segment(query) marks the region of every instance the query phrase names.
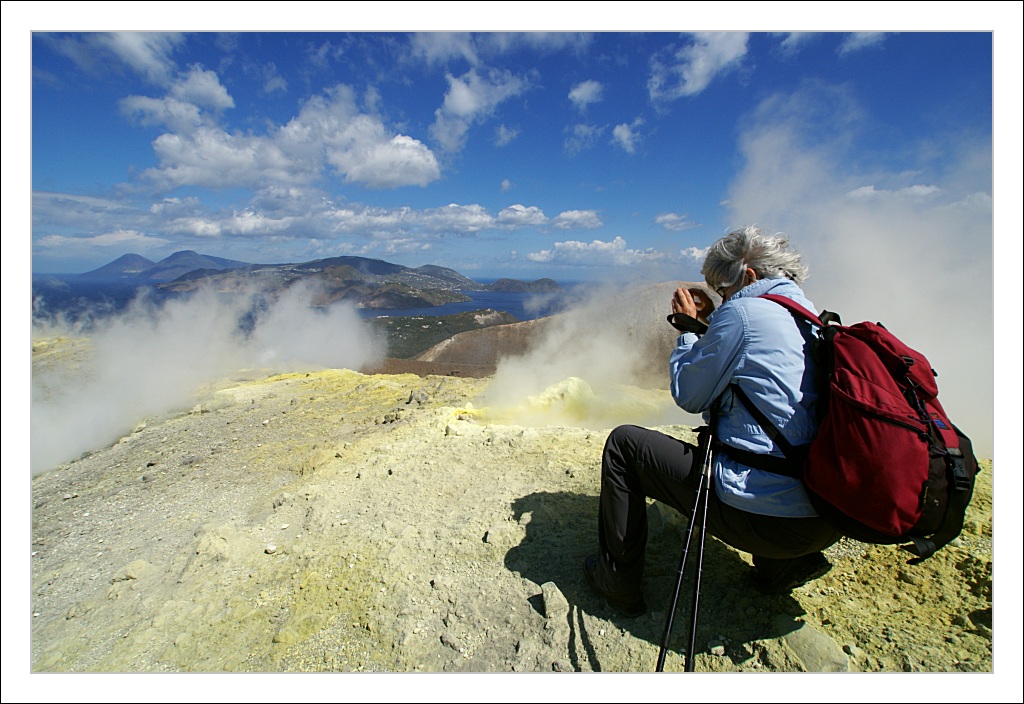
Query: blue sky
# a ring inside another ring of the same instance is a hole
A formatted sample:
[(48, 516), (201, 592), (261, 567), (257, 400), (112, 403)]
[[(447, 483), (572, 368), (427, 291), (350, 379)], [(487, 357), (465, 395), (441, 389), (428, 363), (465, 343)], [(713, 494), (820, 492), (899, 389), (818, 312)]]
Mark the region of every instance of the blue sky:
[(989, 32), (809, 33), (317, 33), (296, 32), (114, 33), (52, 33), (32, 35), (32, 263), (34, 272), (82, 272), (132, 252), (157, 260), (181, 249), (257, 263), (295, 262), (349, 253), (407, 265), (441, 264), (475, 277), (626, 278), (655, 271), (694, 278), (702, 249), (730, 228), (751, 221), (778, 230), (791, 225), (780, 213), (800, 205), (786, 164), (755, 187), (778, 203), (771, 208), (750, 207), (740, 192), (779, 128), (794, 133), (787, 160), (800, 161), (799, 151), (833, 160), (834, 190), (812, 197), (861, 201), (865, 211), (886, 198), (916, 199), (918, 207), (945, 207), (992, 193), (990, 162), (963, 174), (963, 159), (992, 158), (992, 36)]

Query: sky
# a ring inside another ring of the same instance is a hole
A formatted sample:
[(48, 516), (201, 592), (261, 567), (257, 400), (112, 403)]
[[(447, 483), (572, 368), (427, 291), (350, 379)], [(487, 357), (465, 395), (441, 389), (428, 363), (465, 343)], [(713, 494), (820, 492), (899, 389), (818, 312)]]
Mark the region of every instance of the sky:
[[(5, 398), (18, 383), (6, 360), (29, 360), (7, 324), (29, 319), (28, 274), (85, 272), (132, 252), (156, 261), (182, 249), (253, 263), (299, 262), (348, 253), (410, 266), (441, 264), (478, 280), (499, 277), (614, 282), (698, 280), (704, 249), (731, 229), (752, 223), (788, 235), (811, 269), (805, 288), (818, 307), (841, 312), (844, 321), (879, 320), (928, 357), (939, 373), (940, 395), (953, 419), (992, 453), (1020, 448), (1019, 413), (999, 413), (994, 364), (1008, 371), (1015, 397), (1020, 393), (1020, 336), (994, 320), (1019, 320), (1021, 189), (1021, 3), (938, 3), (870, 3), (818, 3), (643, 3), (591, 5), (583, 18), (574, 3), (366, 3), (327, 24), (351, 26), (352, 32), (304, 32), (323, 23), (321, 3), (247, 3), (245, 16), (209, 3), (23, 3), (3, 4), (3, 255), (4, 297)], [(5, 467), (9, 411), (5, 401)], [(195, 31), (155, 32), (168, 26)]]
[[(31, 36), (31, 217), (33, 273), (84, 272), (132, 252), (156, 261), (183, 249), (253, 263), (298, 262), (339, 255), (360, 255), (411, 266), (443, 264), (472, 277), (602, 279), (659, 273), (696, 277), (704, 248), (725, 232), (753, 220), (775, 230), (788, 223), (784, 213), (800, 203), (793, 189), (832, 188), (821, 195), (876, 212), (892, 201), (922, 209), (963, 206), (991, 213), (992, 35), (986, 32), (812, 33), (722, 32), (557, 33), (37, 32)], [(768, 150), (782, 146), (793, 163), (804, 157), (836, 159), (829, 184), (807, 184)], [(766, 144), (781, 129), (794, 130), (794, 142)], [(774, 158), (780, 172), (758, 172), (759, 158)], [(794, 228), (790, 235), (801, 242), (819, 234)]]

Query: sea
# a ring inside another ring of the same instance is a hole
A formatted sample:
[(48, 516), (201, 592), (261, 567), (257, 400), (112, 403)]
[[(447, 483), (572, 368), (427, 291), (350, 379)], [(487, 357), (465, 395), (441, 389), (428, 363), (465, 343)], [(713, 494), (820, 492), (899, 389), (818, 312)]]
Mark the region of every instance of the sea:
[[(52, 322), (58, 319), (70, 324), (88, 326), (90, 321), (118, 314), (126, 308), (136, 296), (147, 292), (156, 303), (188, 294), (167, 292), (155, 287), (161, 281), (86, 278), (71, 274), (32, 274), (33, 322)], [(521, 321), (535, 319), (559, 312), (565, 308), (574, 291), (585, 284), (578, 282), (563, 284), (564, 292), (553, 294), (537, 294), (479, 290), (460, 291), (472, 300), (424, 308), (359, 310), (360, 315), (366, 319), (413, 316), (443, 316), (483, 309), (491, 309), (508, 313)], [(481, 284), (490, 284), (491, 280), (480, 280)]]

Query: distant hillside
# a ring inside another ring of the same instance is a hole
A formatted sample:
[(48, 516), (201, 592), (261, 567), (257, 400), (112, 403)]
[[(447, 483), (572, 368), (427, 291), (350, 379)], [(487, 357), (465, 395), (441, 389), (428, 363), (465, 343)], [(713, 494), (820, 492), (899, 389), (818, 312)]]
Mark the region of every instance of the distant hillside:
[[(496, 311), (492, 309), (482, 309), (445, 316), (398, 316), (379, 318), (372, 321), (371, 325), (387, 338), (389, 358), (410, 359), (440, 343), (461, 333), (493, 327), (509, 328), (519, 321), (509, 313)], [(464, 358), (457, 366), (479, 367), (493, 370), (493, 362), (488, 358), (478, 366), (473, 360), (466, 363)]]
[(402, 309), (426, 307), (470, 300), (463, 292), (486, 290), (515, 293), (557, 293), (563, 290), (553, 279), (543, 278), (531, 282), (502, 278), (489, 285), (482, 284), (452, 269), (436, 265), (425, 265), (413, 268), (377, 259), (348, 255), (296, 263), (274, 264), (249, 264), (186, 250), (175, 253), (156, 263), (136, 254), (127, 254), (105, 266), (80, 276), (86, 278), (120, 279), (126, 281), (155, 282), (158, 289), (176, 293), (193, 291), (202, 287), (225, 293), (254, 293), (274, 297), (300, 282), (312, 284), (316, 291), (314, 305), (326, 305), (345, 299), (367, 309)]
[[(343, 257), (296, 265), (255, 265), (244, 268), (219, 271), (205, 269), (195, 270), (172, 281), (159, 284), (161, 290), (179, 293), (193, 291), (203, 287), (223, 293), (255, 293), (274, 298), (293, 286), (303, 283), (311, 285), (314, 292), (312, 305), (323, 306), (343, 300), (352, 302), (359, 307), (373, 310), (423, 308), (471, 300), (468, 296), (454, 289), (449, 280), (437, 279), (414, 273), (400, 266), (391, 274), (364, 273), (349, 261), (338, 263)], [(366, 261), (353, 263), (371, 271), (381, 271), (387, 268)]]
[(389, 277), (399, 274), (408, 269), (407, 267), (376, 259), (354, 256), (341, 256), (295, 264), (283, 264), (277, 266), (288, 266), (300, 271), (318, 271), (331, 267), (348, 266), (364, 275), (372, 277), (381, 276)]
[(380, 260), (355, 256), (341, 256), (302, 263), (275, 265), (284, 269), (305, 273), (317, 273), (337, 271), (343, 268), (356, 273), (358, 279), (366, 283), (380, 284), (387, 283), (400, 283), (417, 289), (481, 290), (487, 287), (454, 270), (436, 265), (428, 265), (412, 268)]
[(453, 283), (456, 288), (463, 290), (477, 290), (483, 287), (480, 284), (454, 270), (436, 265), (424, 265), (413, 270), (414, 272), (437, 279), (449, 281)]
[(272, 297), (301, 282), (311, 284), (316, 292), (314, 305), (327, 305), (340, 300), (351, 301), (360, 307), (373, 310), (423, 308), (470, 300), (461, 290), (482, 290), (485, 286), (451, 269), (433, 265), (412, 268), (376, 259), (353, 256), (340, 256), (300, 263), (272, 265), (253, 265), (225, 270), (216, 270), (208, 268), (195, 269), (171, 281), (160, 284), (159, 289), (185, 293), (205, 286), (224, 293), (258, 292)]

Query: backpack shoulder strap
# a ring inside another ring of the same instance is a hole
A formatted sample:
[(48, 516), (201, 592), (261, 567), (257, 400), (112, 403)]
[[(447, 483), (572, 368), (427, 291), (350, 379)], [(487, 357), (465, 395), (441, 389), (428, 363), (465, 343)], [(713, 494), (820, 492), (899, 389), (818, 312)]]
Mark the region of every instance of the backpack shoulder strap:
[(763, 429), (784, 453), (784, 458), (748, 451), (718, 443), (719, 449), (746, 465), (753, 468), (795, 478), (803, 478), (803, 461), (806, 456), (807, 447), (794, 447), (770, 420), (753, 402), (737, 383), (729, 386), (735, 394)]
[(758, 297), (770, 300), (782, 306), (791, 312), (795, 316), (806, 320), (820, 327), (825, 327), (822, 319), (812, 313), (804, 307), (787, 297), (776, 294), (764, 294)]

